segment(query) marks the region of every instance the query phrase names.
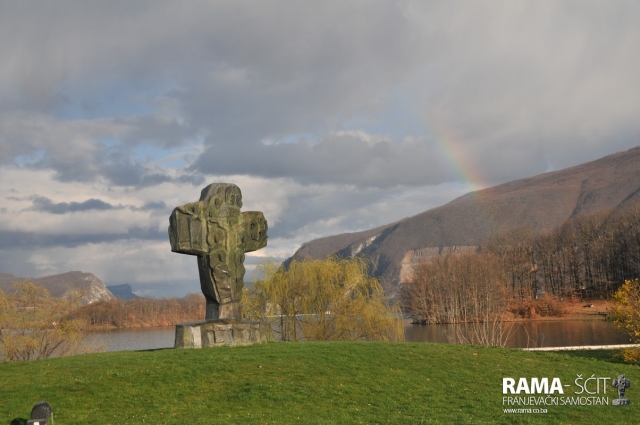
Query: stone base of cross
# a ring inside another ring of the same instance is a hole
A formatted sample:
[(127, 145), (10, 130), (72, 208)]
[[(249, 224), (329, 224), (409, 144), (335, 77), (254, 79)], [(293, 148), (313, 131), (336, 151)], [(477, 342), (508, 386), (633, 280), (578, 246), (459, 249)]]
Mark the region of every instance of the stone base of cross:
[(218, 320), (177, 324), (176, 329), (175, 348), (198, 348), (229, 345), (247, 345), (265, 342), (272, 338), (272, 329), (269, 323), (243, 320), (223, 319)]

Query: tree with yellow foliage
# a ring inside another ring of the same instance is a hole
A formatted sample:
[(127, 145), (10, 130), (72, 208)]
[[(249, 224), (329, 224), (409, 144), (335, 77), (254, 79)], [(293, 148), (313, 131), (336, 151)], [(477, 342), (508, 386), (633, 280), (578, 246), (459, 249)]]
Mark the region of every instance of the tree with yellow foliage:
[(0, 361), (15, 361), (40, 359), (74, 353), (79, 349), (82, 340), (87, 334), (85, 321), (81, 319), (71, 319), (67, 317), (78, 305), (80, 294), (67, 298), (53, 298), (45, 288), (40, 287), (29, 281), (14, 283), (12, 290), (8, 294), (0, 289)]
[[(617, 326), (627, 331), (632, 341), (636, 342), (640, 342), (640, 282), (637, 279), (633, 280), (626, 280), (624, 284), (620, 287), (613, 297), (614, 305), (611, 311), (610, 316)], [(636, 348), (622, 350), (622, 354), (624, 361), (636, 361), (640, 360), (640, 350)]]
[(313, 340), (367, 340), (400, 341), (404, 340), (404, 326), (400, 309), (396, 306), (390, 305), (379, 282), (368, 275), (367, 263), (362, 259), (341, 259), (333, 257), (321, 260), (292, 261), (287, 268), (275, 263), (266, 263), (262, 265), (263, 277), (245, 292), (245, 318), (265, 320), (270, 317), (275, 318), (279, 326), (281, 340), (286, 341)]

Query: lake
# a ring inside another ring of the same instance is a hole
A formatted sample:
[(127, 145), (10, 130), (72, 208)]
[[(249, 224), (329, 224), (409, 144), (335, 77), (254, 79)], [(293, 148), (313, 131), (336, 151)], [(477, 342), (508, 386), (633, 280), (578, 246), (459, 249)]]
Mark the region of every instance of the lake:
[[(617, 328), (613, 323), (602, 320), (586, 321), (566, 321), (543, 321), (515, 322), (507, 323), (507, 327), (512, 324), (510, 336), (506, 346), (513, 348), (555, 347), (570, 346), (629, 344), (629, 338), (625, 332)], [(468, 325), (464, 324), (458, 325), (412, 325), (410, 323), (405, 326), (405, 340), (415, 342), (435, 342), (446, 343), (454, 340), (458, 328), (465, 329)]]
[[(506, 346), (514, 348), (595, 345), (629, 344), (629, 339), (626, 333), (617, 328), (610, 322), (597, 320), (595, 321), (548, 321), (514, 322), (510, 338)], [(142, 350), (165, 348), (172, 348), (174, 344), (175, 332), (175, 326), (163, 327), (120, 329), (93, 333), (87, 338), (87, 342), (97, 346), (104, 346), (106, 351)], [(412, 325), (408, 318), (405, 322), (405, 340), (409, 342), (432, 342), (447, 343), (453, 341), (459, 326), (463, 331), (466, 325)]]

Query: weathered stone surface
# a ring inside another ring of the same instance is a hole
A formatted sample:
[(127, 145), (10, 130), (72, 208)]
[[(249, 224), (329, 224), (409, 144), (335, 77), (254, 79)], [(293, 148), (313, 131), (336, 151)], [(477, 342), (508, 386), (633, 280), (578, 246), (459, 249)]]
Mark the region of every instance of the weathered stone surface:
[(172, 252), (197, 256), (201, 289), (206, 299), (206, 310), (205, 321), (181, 324), (176, 327), (176, 348), (195, 348), (222, 345), (243, 345), (266, 341), (271, 335), (271, 327), (266, 323), (243, 321), (240, 306), (245, 270), (244, 265), (245, 253), (261, 249), (267, 245), (267, 222), (260, 211), (240, 212), (242, 205), (241, 191), (236, 185), (227, 183), (215, 183), (203, 188), (199, 201), (183, 205), (174, 209), (170, 217), (169, 236)]
[(268, 341), (272, 336), (272, 330), (270, 324), (263, 322), (258, 322), (242, 320), (225, 319), (211, 321), (193, 322), (180, 324), (176, 326), (175, 348), (197, 348), (217, 346), (242, 345), (246, 345)]
[(170, 217), (169, 235), (172, 251), (197, 256), (201, 287), (207, 303), (206, 320), (225, 319), (241, 319), (240, 301), (243, 285), (245, 253), (264, 248), (267, 243), (267, 222), (261, 212), (239, 212), (243, 202), (240, 190), (235, 184), (215, 183), (204, 188), (201, 193), (200, 201), (188, 204), (175, 208)]

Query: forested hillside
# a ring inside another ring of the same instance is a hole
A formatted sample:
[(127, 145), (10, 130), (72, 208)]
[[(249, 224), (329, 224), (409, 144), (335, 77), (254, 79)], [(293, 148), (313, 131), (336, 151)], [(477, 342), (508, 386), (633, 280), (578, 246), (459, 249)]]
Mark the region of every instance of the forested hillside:
[(640, 147), (612, 155), (573, 167), (510, 182), (497, 186), (469, 193), (447, 204), (385, 226), (357, 233), (326, 237), (306, 243), (291, 258), (318, 258), (334, 254), (346, 257), (357, 255), (367, 255), (372, 261), (372, 273), (392, 288), (412, 274), (413, 268), (423, 254), (433, 248), (443, 251), (472, 250), (487, 243), (492, 236), (523, 227), (534, 234), (547, 232), (577, 216), (602, 211), (617, 211), (640, 201)]

